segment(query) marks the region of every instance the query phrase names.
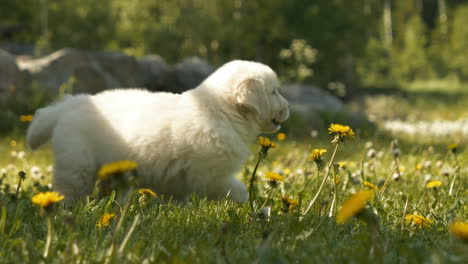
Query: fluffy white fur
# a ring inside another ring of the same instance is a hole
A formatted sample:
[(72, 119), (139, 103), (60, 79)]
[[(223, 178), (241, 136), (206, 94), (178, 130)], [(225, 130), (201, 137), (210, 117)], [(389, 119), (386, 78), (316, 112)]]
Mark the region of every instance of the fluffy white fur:
[(57, 103), (38, 110), (32, 123), (27, 132), (27, 144), (34, 150), (51, 138), (55, 160), (54, 189), (63, 194), (69, 199), (75, 199), (91, 193), (95, 183), (97, 171), (104, 164), (121, 160), (132, 160), (138, 163), (138, 179), (140, 185), (183, 201), (192, 192), (215, 199), (228, 195), (233, 200), (243, 202), (248, 198), (245, 186), (233, 176), (245, 162), (250, 154), (249, 146), (260, 132), (269, 133), (277, 131), (280, 123), (289, 117), (288, 103), (278, 92), (280, 84), (275, 73), (267, 66), (256, 62), (240, 61), (232, 61), (222, 66), (195, 89), (180, 94), (158, 93), (135, 89), (106, 91), (95, 95), (80, 95), (70, 96)]

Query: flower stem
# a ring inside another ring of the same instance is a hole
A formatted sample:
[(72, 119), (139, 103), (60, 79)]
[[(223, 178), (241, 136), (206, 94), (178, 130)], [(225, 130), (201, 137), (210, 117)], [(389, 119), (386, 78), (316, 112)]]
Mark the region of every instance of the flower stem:
[(20, 176), (19, 180), (15, 195), (15, 198), (18, 199), (19, 197), (19, 193), (22, 182), (22, 178)]
[(120, 246), (118, 251), (120, 255), (121, 254), (122, 254), (127, 243), (134, 230), (136, 226), (139, 222), (140, 214), (137, 214), (128, 232)]
[(252, 175), (249, 182), (249, 204), (252, 212), (256, 211), (255, 210), (253, 203), (255, 198), (254, 195), (255, 195), (254, 188), (254, 184), (256, 177), (256, 173), (259, 165), (261, 161), (264, 157), (265, 156), (261, 154), (263, 153), (260, 153), (256, 164), (252, 173)]
[(405, 218), (407, 210), (409, 199), (407, 196), (406, 199), (405, 203), (402, 217), (401, 222), (401, 226), (400, 230), (402, 231), (404, 230), (405, 222)]
[(448, 195), (451, 196), (453, 194), (453, 190), (455, 182), (460, 173), (460, 168), (457, 155), (455, 153), (455, 163), (456, 167), (455, 170), (455, 174), (453, 178), (452, 179), (450, 186)]
[(333, 185), (334, 183), (333, 192), (333, 199), (330, 207), (329, 214), (330, 219), (335, 214), (337, 198), (337, 186), (338, 188), (336, 181), (337, 181), (336, 176), (336, 172), (334, 168), (333, 177)]
[(49, 250), (52, 237), (52, 226), (51, 217), (49, 216), (47, 216), (47, 233), (46, 242), (43, 255), (44, 258), (47, 258)]
[(332, 155), (330, 162), (327, 168), (328, 168), (325, 176), (319, 188), (319, 189), (313, 199), (309, 202), (308, 206), (304, 212), (303, 215), (306, 215), (311, 208), (314, 204), (318, 198), (322, 191), (325, 184), (327, 180), (332, 166), (336, 155), (339, 144), (340, 143), (336, 143), (335, 148)]

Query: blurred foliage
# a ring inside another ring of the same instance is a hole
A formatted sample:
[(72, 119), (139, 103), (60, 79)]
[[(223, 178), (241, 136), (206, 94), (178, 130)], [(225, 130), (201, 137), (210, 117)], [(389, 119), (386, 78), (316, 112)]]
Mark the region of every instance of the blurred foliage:
[[(332, 0), (303, 1), (259, 0), (252, 1), (192, 0), (158, 1), (144, 0), (100, 0), (98, 4), (91, 0), (3, 0), (0, 12), (0, 24), (21, 24), (22, 31), (14, 35), (11, 41), (35, 43), (39, 54), (65, 47), (71, 47), (92, 50), (116, 50), (137, 56), (156, 53), (173, 63), (189, 56), (200, 56), (216, 66), (235, 58), (261, 61), (277, 69), (283, 80), (290, 82), (312, 82), (327, 88), (329, 83), (342, 83), (347, 90), (356, 87), (384, 87), (395, 86), (403, 82), (451, 77), (464, 82), (468, 79), (468, 53), (464, 51), (468, 45), (468, 28), (465, 23), (468, 12), (468, 0)], [(391, 20), (384, 21), (384, 13), (390, 14)]]

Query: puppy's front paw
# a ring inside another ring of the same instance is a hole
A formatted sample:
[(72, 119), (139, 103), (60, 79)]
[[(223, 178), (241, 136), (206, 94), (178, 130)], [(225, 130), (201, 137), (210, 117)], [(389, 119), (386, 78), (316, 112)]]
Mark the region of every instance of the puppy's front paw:
[(248, 200), (248, 193), (244, 184), (238, 180), (234, 178), (230, 179), (229, 189), (229, 193), (228, 197), (234, 201), (239, 202), (247, 202)]

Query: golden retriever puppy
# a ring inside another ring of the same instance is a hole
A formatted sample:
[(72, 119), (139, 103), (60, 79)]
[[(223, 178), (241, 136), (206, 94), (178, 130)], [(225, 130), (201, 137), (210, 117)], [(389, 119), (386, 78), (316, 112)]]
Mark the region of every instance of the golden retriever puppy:
[(288, 103), (279, 93), (280, 84), (274, 71), (269, 67), (260, 63), (244, 61), (232, 61), (222, 66), (194, 89), (180, 94), (176, 94), (132, 89), (112, 90), (93, 95), (78, 95), (70, 96), (59, 102), (38, 110), (27, 132), (27, 143), (32, 150), (51, 139), (55, 159), (53, 188), (64, 195), (68, 199), (75, 199), (90, 194), (94, 187), (98, 171), (102, 165), (121, 160), (132, 160), (138, 164), (138, 184), (179, 200), (185, 200), (192, 192), (215, 200), (227, 196), (235, 201), (244, 202), (249, 198), (245, 186), (233, 176), (247, 160), (250, 154), (249, 147), (255, 140), (259, 133), (271, 133), (277, 131), (289, 115)]

